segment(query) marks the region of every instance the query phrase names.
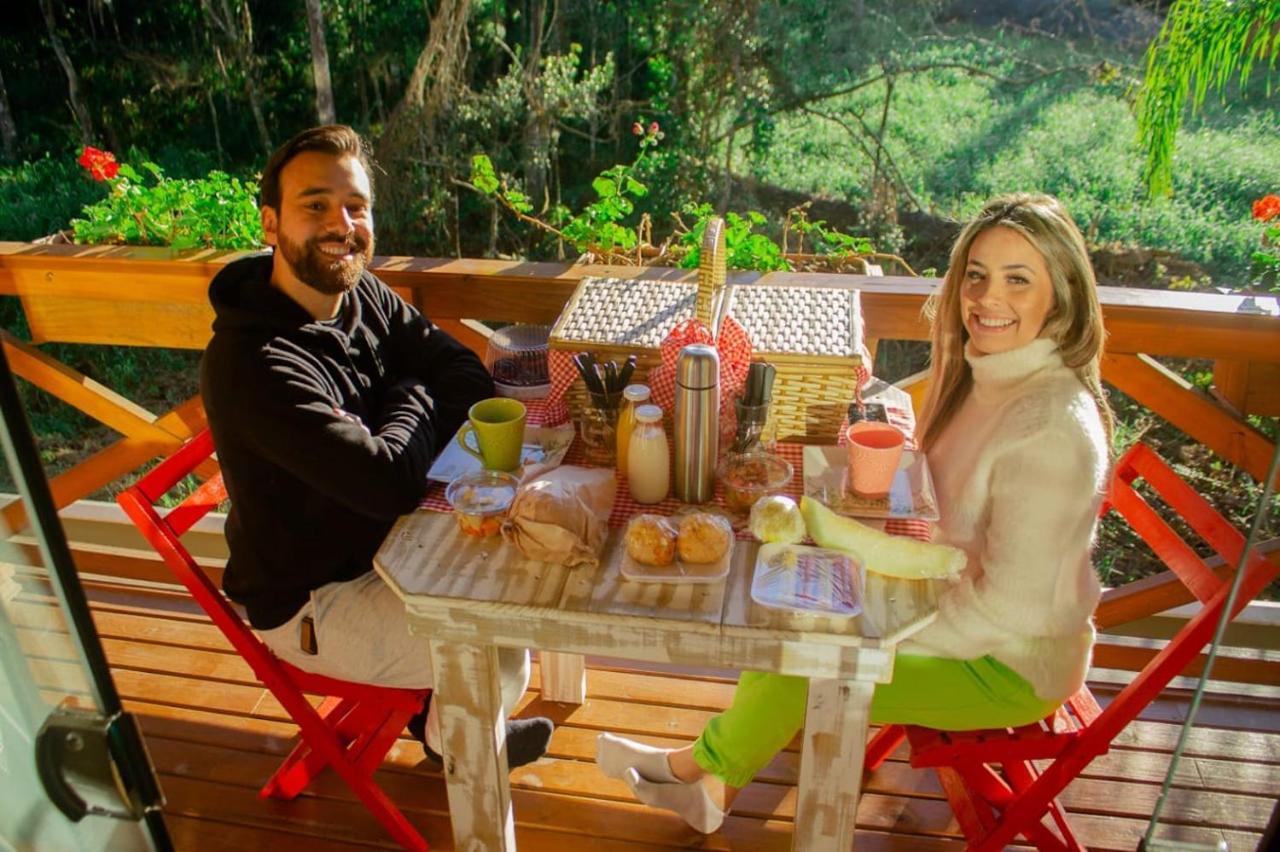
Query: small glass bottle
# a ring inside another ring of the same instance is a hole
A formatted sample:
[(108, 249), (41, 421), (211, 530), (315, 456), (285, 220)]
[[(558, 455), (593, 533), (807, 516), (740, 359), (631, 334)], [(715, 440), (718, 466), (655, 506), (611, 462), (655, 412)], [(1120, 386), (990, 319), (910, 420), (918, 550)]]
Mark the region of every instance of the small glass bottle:
[(670, 451), (662, 422), (663, 412), (660, 406), (647, 404), (636, 408), (636, 424), (630, 438), (627, 454), (627, 478), (631, 496), (637, 503), (646, 504), (658, 503), (667, 497), (670, 486)]
[(618, 470), (625, 475), (627, 471), (627, 454), (629, 447), (629, 440), (636, 424), (635, 413), (637, 408), (650, 400), (651, 394), (649, 387), (641, 384), (633, 384), (626, 387), (623, 392), (623, 408), (620, 414), (617, 429), (617, 462)]

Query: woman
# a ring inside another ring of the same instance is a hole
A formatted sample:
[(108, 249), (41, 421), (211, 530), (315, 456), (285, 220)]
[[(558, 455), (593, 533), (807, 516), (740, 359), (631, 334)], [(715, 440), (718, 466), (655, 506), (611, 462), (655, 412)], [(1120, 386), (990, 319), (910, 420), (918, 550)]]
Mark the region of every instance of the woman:
[[(1104, 334), (1095, 280), (1083, 238), (1062, 203), (1047, 195), (1018, 194), (994, 199), (958, 236), (945, 280), (925, 310), (932, 322), (932, 371), (918, 437), (933, 472), (941, 513), (934, 539), (964, 549), (969, 559), (964, 573), (939, 594), (939, 619), (899, 647), (893, 681), (877, 686), (871, 706), (871, 721), (963, 730), (1030, 724), (1048, 715), (1083, 684), (1095, 635), (1090, 619), (1101, 592), (1089, 555), (1099, 501), (1107, 478), (1112, 418), (1098, 378)], [(710, 721), (694, 745), (673, 751), (655, 749), (608, 734), (599, 737), (597, 761), (607, 776), (625, 778), (640, 801), (677, 811), (694, 829), (716, 831), (735, 795), (802, 728), (808, 682), (803, 678), (744, 672), (730, 708)]]

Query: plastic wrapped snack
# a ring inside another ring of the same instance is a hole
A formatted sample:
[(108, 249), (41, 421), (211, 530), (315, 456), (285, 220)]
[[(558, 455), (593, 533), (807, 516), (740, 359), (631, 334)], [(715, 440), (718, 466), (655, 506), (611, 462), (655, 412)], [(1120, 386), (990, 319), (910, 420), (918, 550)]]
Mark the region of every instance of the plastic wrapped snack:
[(680, 559), (687, 563), (701, 564), (715, 562), (723, 558), (733, 543), (733, 530), (726, 518), (708, 513), (698, 512), (687, 515), (680, 519), (677, 538), (677, 549)]
[(627, 553), (633, 560), (644, 565), (657, 566), (668, 566), (675, 560), (677, 544), (677, 530), (667, 517), (649, 514), (641, 514), (632, 518), (628, 523), (624, 537)]
[(854, 616), (861, 612), (862, 586), (861, 567), (853, 557), (835, 550), (793, 545), (769, 544), (761, 547), (758, 553), (751, 593), (753, 599), (761, 605), (815, 614)]
[(503, 539), (514, 544), (527, 558), (571, 566), (597, 563), (608, 532), (607, 523), (614, 502), (616, 483), (612, 469), (593, 469), (563, 465), (520, 485), (502, 528)]

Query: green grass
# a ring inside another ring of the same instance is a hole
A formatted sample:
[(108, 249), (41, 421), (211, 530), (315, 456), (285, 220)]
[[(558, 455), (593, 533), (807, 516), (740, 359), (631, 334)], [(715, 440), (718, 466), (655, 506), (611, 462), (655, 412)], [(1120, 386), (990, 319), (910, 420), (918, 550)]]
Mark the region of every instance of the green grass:
[[(1178, 140), (1174, 197), (1149, 201), (1141, 182), (1141, 160), (1135, 140), (1135, 124), (1123, 86), (1067, 74), (1019, 90), (954, 70), (938, 70), (898, 80), (884, 143), (919, 205), (937, 214), (961, 220), (971, 216), (989, 196), (1012, 191), (1044, 191), (1063, 199), (1091, 241), (1168, 250), (1203, 265), (1219, 285), (1240, 287), (1245, 283), (1249, 255), (1258, 243), (1260, 230), (1250, 213), (1251, 200), (1280, 188), (1280, 110), (1265, 106), (1236, 104), (1187, 123)], [(780, 117), (771, 147), (751, 160), (741, 159), (735, 167), (780, 187), (839, 198), (858, 206), (866, 201), (873, 164), (845, 130), (830, 121), (806, 113)], [(821, 105), (822, 111), (838, 115), (854, 111), (878, 121), (884, 88), (877, 86)], [(904, 64), (964, 56), (948, 49), (903, 58)]]

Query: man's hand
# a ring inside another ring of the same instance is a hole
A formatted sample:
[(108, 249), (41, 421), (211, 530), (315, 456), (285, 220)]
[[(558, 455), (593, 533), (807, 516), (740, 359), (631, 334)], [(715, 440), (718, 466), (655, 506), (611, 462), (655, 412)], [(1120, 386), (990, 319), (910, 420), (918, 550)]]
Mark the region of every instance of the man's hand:
[(339, 418), (347, 421), (359, 426), (368, 435), (372, 436), (371, 430), (357, 415), (346, 411), (334, 405), (333, 411)]

